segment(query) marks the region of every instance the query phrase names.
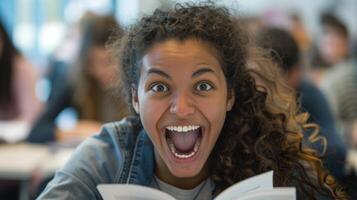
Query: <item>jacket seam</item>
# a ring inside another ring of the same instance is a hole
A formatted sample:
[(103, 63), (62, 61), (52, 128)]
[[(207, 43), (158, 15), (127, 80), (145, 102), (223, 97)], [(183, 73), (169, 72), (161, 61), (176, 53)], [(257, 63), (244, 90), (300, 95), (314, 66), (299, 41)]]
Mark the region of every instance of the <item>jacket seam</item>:
[(139, 137), (139, 135), (136, 139), (134, 150), (132, 155), (133, 155), (130, 165), (129, 171), (126, 183), (129, 183), (130, 179), (133, 169), (135, 160), (137, 155), (137, 151), (138, 145), (140, 139)]
[[(123, 163), (121, 168), (120, 166), (117, 172), (116, 171), (115, 182), (120, 183), (122, 183), (125, 177), (124, 178), (125, 174), (126, 173), (122, 173), (125, 171), (127, 164), (128, 161), (127, 160), (128, 154), (127, 156), (127, 151), (126, 151), (122, 148), (123, 144), (120, 138), (120, 136), (119, 135), (117, 139), (120, 145), (119, 150), (121, 151), (118, 151), (122, 154), (123, 158)], [(120, 126), (119, 127), (120, 123), (118, 122), (117, 122), (111, 127), (115, 134), (121, 134), (122, 132)]]

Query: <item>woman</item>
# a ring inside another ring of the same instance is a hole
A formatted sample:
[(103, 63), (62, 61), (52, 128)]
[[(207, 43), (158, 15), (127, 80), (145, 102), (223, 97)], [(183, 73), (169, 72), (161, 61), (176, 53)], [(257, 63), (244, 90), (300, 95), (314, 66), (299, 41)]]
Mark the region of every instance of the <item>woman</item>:
[[(38, 199), (65, 198), (82, 199), (100, 199), (96, 186), (101, 183), (127, 183), (144, 185), (162, 190), (179, 199), (211, 199), (229, 186), (244, 179), (269, 170), (275, 170), (274, 186), (297, 186), (300, 198), (314, 198), (318, 195), (343, 199), (344, 195), (327, 172), (323, 168), (319, 159), (311, 149), (301, 147), (302, 137), (301, 119), (297, 120), (297, 109), (291, 93), (284, 90), (287, 100), (277, 92), (268, 92), (279, 88), (272, 87), (265, 90), (257, 89), (253, 77), (247, 67), (249, 43), (244, 34), (235, 24), (227, 10), (209, 5), (193, 6), (178, 5), (174, 10), (166, 11), (157, 10), (151, 15), (140, 20), (119, 43), (122, 43), (119, 54), (124, 83), (132, 107), (136, 116), (106, 126), (99, 135), (89, 139), (80, 146), (65, 167), (59, 171)], [(270, 101), (276, 98), (280, 101)]]
[[(21, 55), (12, 42), (3, 25), (0, 20), (0, 142), (14, 143), (24, 139), (27, 135), (31, 125), (38, 115), (41, 110), (41, 103), (35, 94), (35, 86), (37, 78), (37, 73), (31, 64)], [(0, 197), (7, 199), (16, 198), (18, 191), (18, 182), (13, 180), (0, 179)]]
[(41, 109), (41, 104), (35, 93), (35, 86), (37, 78), (37, 75), (32, 65), (21, 55), (12, 42), (5, 29), (2, 23), (0, 21), (0, 121), (6, 121), (19, 120), (31, 123), (34, 121)]
[[(112, 61), (110, 51), (106, 48), (106, 44), (114, 30), (117, 30), (117, 37), (123, 34), (115, 19), (111, 16), (92, 16), (86, 23), (85, 21), (79, 59), (70, 74), (68, 82), (57, 84), (60, 85), (54, 93), (49, 102), (46, 110), (38, 120), (32, 130), (27, 141), (41, 143), (55, 140), (60, 141), (83, 139), (94, 133), (99, 131), (102, 123), (112, 121), (119, 120), (130, 113), (124, 99), (119, 98), (115, 98), (114, 89), (118, 74), (114, 64)], [(72, 127), (65, 127), (57, 126), (56, 119), (62, 111), (67, 108), (72, 108), (76, 113), (78, 117), (76, 124)]]

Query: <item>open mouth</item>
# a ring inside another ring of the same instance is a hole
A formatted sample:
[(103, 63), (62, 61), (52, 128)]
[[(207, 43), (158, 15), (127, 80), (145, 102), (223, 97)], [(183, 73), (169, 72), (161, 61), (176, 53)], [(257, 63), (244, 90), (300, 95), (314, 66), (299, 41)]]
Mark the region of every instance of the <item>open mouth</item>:
[(192, 157), (197, 153), (201, 143), (202, 135), (202, 129), (200, 126), (196, 125), (187, 125), (185, 126), (170, 126), (166, 127), (165, 131), (166, 135), (166, 140), (168, 144), (169, 148), (171, 152), (176, 158), (181, 159), (187, 159)]

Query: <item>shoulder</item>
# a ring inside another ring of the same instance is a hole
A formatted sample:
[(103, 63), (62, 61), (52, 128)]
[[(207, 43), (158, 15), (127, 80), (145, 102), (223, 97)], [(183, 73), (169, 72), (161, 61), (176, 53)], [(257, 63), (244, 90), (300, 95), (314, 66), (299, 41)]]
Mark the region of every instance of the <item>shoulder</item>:
[(311, 83), (311, 82), (305, 80), (303, 81), (302, 81), (299, 88), (301, 95), (301, 100), (303, 104), (307, 102), (313, 102), (320, 103), (321, 101), (325, 102), (327, 101), (326, 98), (321, 90)]
[(57, 171), (53, 180), (48, 184), (41, 197), (48, 197), (56, 194), (58, 197), (67, 193), (74, 197), (79, 197), (80, 194), (86, 194), (88, 198), (92, 198), (100, 196), (96, 188), (97, 185), (103, 183), (118, 183), (120, 177), (123, 172), (125, 159), (127, 159), (127, 154), (135, 144), (135, 137), (141, 129), (140, 122), (134, 118), (126, 118), (121, 121), (115, 122), (104, 125), (101, 131), (98, 135), (89, 138), (79, 145), (65, 166), (61, 170)]
[(302, 80), (299, 88), (302, 93), (307, 93), (316, 94), (314, 93), (322, 94), (322, 93), (314, 84), (307, 80)]
[(351, 77), (353, 77), (353, 74), (356, 63), (352, 60), (348, 59), (350, 60), (347, 60), (337, 64), (330, 70), (329, 71), (326, 76), (325, 81), (330, 82), (336, 83), (345, 82), (345, 79)]
[(84, 171), (95, 172), (95, 174), (101, 175), (97, 177), (97, 182), (115, 182), (116, 180), (115, 174), (118, 174), (122, 167), (125, 157), (124, 153), (134, 148), (136, 137), (141, 129), (141, 127), (138, 123), (135, 118), (124, 118), (123, 120), (116, 122), (105, 124), (99, 134), (85, 140), (76, 150), (72, 156), (71, 160), (68, 163), (63, 170), (78, 175), (82, 173), (77, 170)]
[(120, 121), (113, 122), (105, 124), (99, 134), (93, 137), (93, 138), (106, 143), (107, 144), (115, 145), (121, 148), (130, 148), (130, 146), (134, 145), (134, 144), (139, 133), (142, 129), (142, 126), (138, 117), (130, 116), (132, 117), (128, 117), (124, 118)]

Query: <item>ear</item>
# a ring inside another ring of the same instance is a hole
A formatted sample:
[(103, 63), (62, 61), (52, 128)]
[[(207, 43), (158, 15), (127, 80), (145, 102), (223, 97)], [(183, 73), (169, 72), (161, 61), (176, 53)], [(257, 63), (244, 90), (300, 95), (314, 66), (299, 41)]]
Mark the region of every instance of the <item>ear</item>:
[(229, 90), (228, 92), (227, 105), (226, 111), (230, 111), (232, 108), (235, 102), (235, 92), (233, 90)]
[(132, 105), (136, 113), (139, 114), (139, 104), (137, 90), (136, 91), (135, 86), (132, 86), (131, 89)]

